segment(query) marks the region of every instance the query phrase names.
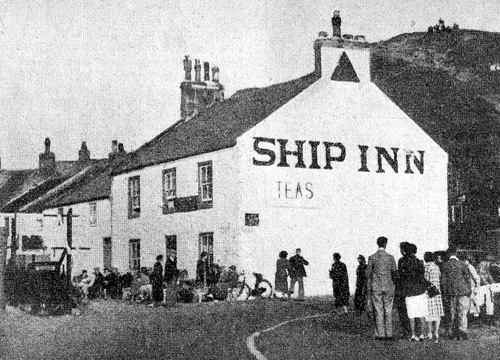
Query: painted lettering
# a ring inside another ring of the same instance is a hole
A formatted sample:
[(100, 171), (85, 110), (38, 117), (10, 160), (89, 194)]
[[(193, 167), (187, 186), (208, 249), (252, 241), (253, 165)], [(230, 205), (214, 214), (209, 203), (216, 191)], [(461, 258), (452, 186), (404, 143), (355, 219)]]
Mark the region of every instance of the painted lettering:
[(291, 200), (302, 199), (312, 199), (314, 195), (313, 190), (313, 184), (310, 182), (303, 183), (297, 182), (277, 181), (278, 193), (278, 199), (287, 199)]
[(300, 198), (302, 198), (303, 197), (301, 188), (300, 183), (297, 183), (296, 191), (295, 196), (295, 198), (298, 198), (299, 196), (300, 193)]
[[(343, 162), (346, 156), (346, 150), (343, 144), (339, 143), (323, 142), (323, 143), (325, 147), (325, 152), (326, 164), (324, 168), (325, 169), (332, 169), (332, 167), (330, 163), (333, 161)], [(336, 147), (340, 149), (340, 155), (338, 156), (332, 156), (330, 152), (330, 147)]]
[(286, 145), (289, 141), (285, 139), (277, 139), (277, 141), (280, 145), (280, 161), (277, 166), (280, 167), (289, 167), (289, 164), (287, 162), (287, 156), (292, 155), (297, 157), (297, 162), (295, 166), (297, 168), (306, 168), (303, 158), (303, 145), (305, 141), (296, 140), (295, 143), (297, 147), (297, 151), (290, 151), (286, 149)]
[(414, 157), (414, 163), (420, 174), (423, 174), (424, 172), (424, 151), (418, 150), (420, 151), (416, 151), (420, 154), (420, 159), (416, 159), (418, 158), (415, 156)]
[(393, 152), (393, 157), (391, 157), (386, 149), (381, 147), (375, 147), (377, 151), (378, 170), (375, 172), (380, 173), (385, 173), (385, 171), (382, 167), (382, 159), (383, 157), (386, 161), (392, 168), (395, 173), (398, 173), (398, 166), (397, 153), (399, 149), (397, 148), (391, 148)]
[(306, 192), (307, 190), (306, 198), (308, 199), (312, 199), (314, 195), (312, 190), (313, 184), (309, 182), (306, 182), (305, 186)]
[(318, 141), (309, 141), (309, 143), (311, 147), (311, 165), (308, 167), (311, 169), (319, 169), (321, 168), (318, 163), (318, 147), (320, 144), (320, 142)]
[(269, 166), (273, 165), (276, 159), (276, 155), (275, 154), (272, 150), (259, 147), (260, 142), (266, 142), (274, 145), (275, 143), (275, 139), (259, 137), (254, 137), (254, 151), (258, 153), (257, 154), (261, 155), (268, 156), (268, 161), (256, 160), (254, 156), (253, 160), (253, 164), (259, 166)]
[(365, 145), (358, 145), (359, 148), (361, 152), (360, 157), (361, 165), (360, 169), (357, 170), (360, 172), (369, 172), (369, 170), (367, 166), (367, 151), (369, 147)]
[(285, 198), (289, 199), (291, 198), (287, 195), (290, 193), (291, 193), (291, 189), (289, 187), (290, 182), (289, 184), (289, 182), (285, 182)]

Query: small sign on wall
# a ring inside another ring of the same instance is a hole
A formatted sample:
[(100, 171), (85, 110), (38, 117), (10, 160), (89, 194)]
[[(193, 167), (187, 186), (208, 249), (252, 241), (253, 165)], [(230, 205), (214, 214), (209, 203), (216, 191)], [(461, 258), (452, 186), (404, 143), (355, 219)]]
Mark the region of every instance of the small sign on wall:
[(259, 214), (249, 213), (245, 213), (245, 226), (258, 226), (259, 224)]

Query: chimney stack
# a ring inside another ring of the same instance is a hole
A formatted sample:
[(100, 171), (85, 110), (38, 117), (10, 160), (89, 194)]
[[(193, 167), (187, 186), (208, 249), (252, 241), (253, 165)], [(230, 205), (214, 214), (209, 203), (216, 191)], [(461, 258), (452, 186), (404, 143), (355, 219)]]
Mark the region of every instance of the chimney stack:
[(201, 82), (201, 68), (200, 61), (199, 59), (195, 59), (195, 67), (194, 65), (195, 71), (195, 82)]
[(187, 54), (184, 59), (184, 64), (185, 78), (180, 87), (181, 89), (181, 119), (184, 120), (196, 116), (202, 108), (206, 108), (215, 102), (224, 100), (224, 88), (219, 82), (219, 68), (216, 66), (212, 67), (212, 81), (210, 81), (210, 66), (209, 62), (204, 62), (204, 82), (201, 82), (201, 64), (199, 59), (195, 59), (195, 82), (191, 81), (189, 76), (191, 67), (191, 63)]
[(39, 168), (44, 174), (49, 175), (55, 172), (56, 166), (55, 158), (55, 154), (54, 153), (50, 151), (50, 148), (51, 142), (49, 138), (46, 138), (44, 142), (45, 150), (43, 153), (39, 154)]
[(210, 69), (209, 62), (204, 62), (204, 81), (210, 81)]
[(83, 141), (80, 149), (79, 152), (78, 160), (81, 162), (86, 162), (90, 160), (90, 152), (88, 149), (85, 141)]
[(117, 140), (112, 140), (111, 151), (108, 155), (108, 158), (111, 160), (116, 156), (117, 152), (117, 148), (118, 144)]
[(124, 154), (125, 152), (123, 143), (119, 143), (118, 146), (118, 154)]

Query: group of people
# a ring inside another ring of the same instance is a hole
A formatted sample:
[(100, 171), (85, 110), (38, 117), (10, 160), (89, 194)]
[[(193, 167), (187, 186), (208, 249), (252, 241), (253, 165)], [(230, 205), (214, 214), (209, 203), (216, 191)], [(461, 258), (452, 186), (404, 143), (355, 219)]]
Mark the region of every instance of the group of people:
[[(301, 254), (301, 249), (297, 247), (295, 255), (288, 260), (288, 253), (284, 250), (279, 253), (279, 257), (276, 264), (275, 283), (275, 294), (279, 294), (278, 296), (284, 299), (290, 299), (295, 290), (295, 286), (298, 282), (298, 292), (297, 301), (303, 301), (305, 293), (304, 288), (304, 277), (307, 276), (305, 268), (309, 263)], [(288, 283), (288, 278), (290, 278), (290, 286)]]
[[(479, 263), (477, 272), (472, 258), (459, 259), (458, 250), (451, 248), (446, 252), (425, 252), (423, 261), (417, 258), (417, 245), (405, 242), (400, 244), (401, 257), (397, 264), (394, 257), (386, 252), (387, 238), (380, 236), (377, 240), (378, 251), (369, 257), (368, 264), (365, 264), (364, 257), (360, 255), (357, 273), (357, 286), (355, 296), (355, 308), (359, 311), (363, 311), (366, 303), (373, 312), (375, 323), (375, 338), (379, 340), (393, 339), (392, 314), (393, 305), (395, 302), (403, 335), (413, 341), (433, 340), (439, 343), (441, 318), (445, 323), (445, 336), (450, 339), (467, 340), (468, 313), (478, 316), (480, 306), (490, 303), (491, 315), (493, 310), (492, 292), (498, 291), (490, 272), (491, 263), (487, 259)], [(344, 271), (342, 265), (337, 267), (342, 274)]]
[(445, 26), (445, 23), (443, 19), (439, 19), (438, 24), (437, 24), (433, 26), (429, 26), (428, 31), (428, 33), (449, 32), (455, 31), (459, 30), (459, 25), (455, 22), (452, 27), (448, 26)]
[(117, 268), (107, 269), (106, 267), (103, 274), (97, 266), (90, 275), (85, 269), (77, 276), (73, 277), (72, 282), (73, 286), (79, 290), (84, 299), (93, 299), (102, 298), (106, 299), (111, 298), (116, 299), (121, 297), (124, 288), (128, 288), (133, 280), (133, 275), (128, 272), (124, 274), (120, 274)]

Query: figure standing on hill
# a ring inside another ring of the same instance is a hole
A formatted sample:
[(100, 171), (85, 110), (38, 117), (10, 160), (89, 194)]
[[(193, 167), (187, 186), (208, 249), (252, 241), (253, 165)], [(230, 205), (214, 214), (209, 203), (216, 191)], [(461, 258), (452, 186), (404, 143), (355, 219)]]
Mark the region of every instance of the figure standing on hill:
[(340, 12), (339, 10), (335, 10), (333, 14), (333, 16), (331, 20), (332, 22), (332, 37), (341, 37), (341, 21)]
[(397, 272), (395, 260), (393, 256), (387, 253), (385, 249), (388, 241), (386, 237), (380, 237), (377, 239), (378, 251), (369, 257), (367, 269), (367, 287), (374, 309), (376, 326), (375, 331), (375, 339), (380, 340), (393, 340), (392, 321), (392, 312), (395, 288), (394, 281)]
[(341, 257), (340, 253), (334, 253), (333, 256), (334, 262), (330, 270), (330, 278), (332, 279), (333, 293), (335, 301), (335, 308), (342, 307), (346, 314), (348, 310), (349, 300), (349, 289), (347, 268), (345, 264), (340, 261)]
[(299, 284), (299, 291), (297, 301), (304, 301), (304, 287), (303, 278), (307, 276), (304, 266), (309, 264), (307, 260), (304, 259), (301, 255), (301, 249), (297, 247), (296, 251), (296, 255), (290, 258), (290, 261), (289, 261), (291, 269), (290, 273), (291, 279), (290, 290), (290, 294), (294, 292), (295, 285), (297, 281)]

